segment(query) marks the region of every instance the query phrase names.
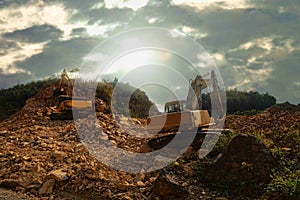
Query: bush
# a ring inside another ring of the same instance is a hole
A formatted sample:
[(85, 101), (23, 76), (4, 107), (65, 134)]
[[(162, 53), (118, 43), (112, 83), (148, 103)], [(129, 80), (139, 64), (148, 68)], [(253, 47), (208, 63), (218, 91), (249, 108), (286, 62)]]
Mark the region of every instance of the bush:
[(265, 196), (272, 199), (272, 198), (281, 199), (299, 199), (300, 195), (300, 169), (295, 172), (293, 172), (287, 169), (285, 169), (285, 173), (276, 173), (272, 176), (272, 180), (268, 185), (266, 189)]
[[(106, 82), (98, 84), (96, 96), (100, 98), (105, 101), (109, 105), (110, 105), (112, 109), (115, 114), (121, 114), (125, 116), (129, 116), (137, 118), (145, 118), (149, 116), (149, 111), (151, 110), (158, 113), (158, 110), (155, 105), (149, 99), (146, 93), (127, 84), (116, 82)], [(126, 105), (126, 102), (129, 103), (129, 105)]]

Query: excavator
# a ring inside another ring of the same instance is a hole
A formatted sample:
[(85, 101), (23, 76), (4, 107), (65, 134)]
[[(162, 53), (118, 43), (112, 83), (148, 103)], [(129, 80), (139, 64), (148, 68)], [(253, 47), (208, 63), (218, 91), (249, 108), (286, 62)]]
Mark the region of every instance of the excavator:
[(73, 92), (73, 83), (71, 79), (69, 77), (66, 71), (66, 69), (64, 69), (61, 75), (60, 83), (59, 84), (53, 95), (53, 97), (58, 99), (58, 103), (57, 108), (54, 112), (51, 113), (50, 118), (52, 120), (69, 120), (73, 119), (73, 114), (76, 115), (76, 118), (82, 118), (87, 116), (93, 109), (93, 102), (90, 100), (86, 98), (76, 97), (74, 97)]
[[(222, 101), (219, 92), (219, 88), (218, 83), (215, 72), (211, 71), (211, 79), (204, 79), (201, 75), (197, 75), (195, 79), (190, 81), (190, 85), (188, 93), (186, 100), (174, 101), (169, 102), (165, 103), (164, 113), (159, 115), (153, 116), (147, 118), (147, 128), (148, 132), (156, 134), (148, 140), (148, 144), (151, 148), (156, 150), (162, 148), (171, 141), (176, 134), (180, 134), (182, 135), (188, 132), (197, 132), (197, 136), (202, 134), (203, 135), (209, 133), (217, 133), (223, 131), (222, 129), (209, 129), (209, 127), (212, 127), (217, 124), (219, 119), (223, 118), (224, 109), (222, 105)], [(213, 119), (209, 114), (208, 110), (202, 110), (202, 102), (201, 98), (203, 90), (207, 88), (207, 87), (211, 87), (212, 91), (211, 98), (214, 98), (216, 100), (215, 109), (218, 110), (219, 116), (217, 115), (218, 119)], [(210, 75), (208, 74), (203, 77)]]

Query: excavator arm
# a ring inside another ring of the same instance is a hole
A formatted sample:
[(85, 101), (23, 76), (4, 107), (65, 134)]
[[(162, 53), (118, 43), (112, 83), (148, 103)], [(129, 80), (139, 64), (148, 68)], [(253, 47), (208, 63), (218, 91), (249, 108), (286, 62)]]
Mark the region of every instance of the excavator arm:
[(72, 96), (73, 90), (73, 83), (69, 77), (66, 71), (66, 70), (65, 68), (61, 74), (61, 77), (60, 82), (58, 86), (58, 87), (57, 91), (58, 90), (61, 96), (62, 95)]
[(192, 110), (202, 109), (202, 107), (201, 102), (199, 102), (201, 94), (203, 89), (207, 88), (207, 84), (205, 80), (205, 79), (202, 78), (202, 76), (197, 76), (194, 80), (190, 80), (190, 85), (187, 97), (187, 109)]
[(222, 104), (222, 100), (219, 91), (218, 81), (216, 75), (215, 71), (211, 70), (211, 78), (209, 79), (205, 79), (201, 76), (198, 75), (194, 80), (190, 80), (190, 85), (187, 97), (187, 109), (192, 110), (201, 110), (202, 108), (202, 101), (200, 98), (203, 90), (208, 87), (211, 87), (212, 91), (212, 97), (215, 103), (215, 109), (218, 110), (218, 115), (222, 113), (223, 113), (224, 109)]
[(217, 112), (216, 111), (217, 116), (213, 116), (217, 119), (215, 120), (218, 120), (224, 117), (224, 109), (222, 101), (220, 94), (218, 83), (216, 75), (214, 71), (212, 71), (211, 76), (211, 83), (213, 91), (212, 93), (214, 102), (215, 102), (215, 108), (214, 108)]

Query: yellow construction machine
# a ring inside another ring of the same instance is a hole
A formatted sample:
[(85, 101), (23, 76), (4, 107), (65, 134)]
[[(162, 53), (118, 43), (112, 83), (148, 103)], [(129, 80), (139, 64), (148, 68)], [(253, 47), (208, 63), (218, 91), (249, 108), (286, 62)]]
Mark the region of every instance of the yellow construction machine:
[(164, 146), (170, 142), (176, 134), (182, 134), (186, 132), (197, 132), (197, 134), (212, 132), (220, 132), (220, 129), (209, 129), (207, 128), (216, 124), (216, 120), (210, 117), (208, 110), (202, 110), (202, 105), (201, 94), (204, 89), (208, 87), (211, 87), (213, 97), (217, 102), (215, 105), (220, 114), (224, 112), (221, 99), (221, 97), (219, 94), (219, 88), (215, 72), (212, 70), (210, 79), (204, 79), (202, 76), (198, 75), (194, 80), (190, 80), (190, 85), (188, 93), (186, 100), (174, 101), (168, 102), (165, 104), (164, 113), (156, 116), (152, 116), (147, 119), (147, 126), (148, 132), (157, 134), (148, 141), (148, 145), (154, 149), (158, 149)]
[(86, 117), (93, 109), (93, 102), (90, 100), (86, 98), (76, 97), (73, 96), (73, 83), (71, 79), (69, 77), (65, 69), (64, 69), (61, 75), (61, 79), (59, 84), (53, 95), (54, 98), (58, 99), (58, 102), (57, 109), (51, 113), (50, 118), (50, 119), (55, 120), (68, 120), (73, 119), (73, 115), (75, 115), (77, 119), (78, 118)]

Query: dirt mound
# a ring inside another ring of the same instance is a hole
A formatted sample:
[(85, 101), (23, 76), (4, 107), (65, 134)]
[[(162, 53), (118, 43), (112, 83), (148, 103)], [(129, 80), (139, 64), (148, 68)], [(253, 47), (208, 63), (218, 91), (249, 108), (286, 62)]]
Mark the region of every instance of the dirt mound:
[[(54, 121), (49, 120), (49, 113), (56, 100), (51, 97), (56, 87), (50, 86), (40, 91), (37, 95), (27, 100), (26, 104), (23, 109), (12, 117), (0, 123), (0, 143), (5, 145), (0, 146), (0, 186), (39, 198), (45, 197), (52, 199), (152, 199), (156, 196), (163, 196), (172, 190), (182, 189), (186, 196), (178, 199), (187, 199), (210, 198), (215, 198), (222, 195), (210, 191), (199, 181), (195, 180), (192, 167), (187, 164), (176, 163), (163, 172), (163, 176), (158, 176), (162, 171), (156, 171), (149, 173), (133, 174), (117, 171), (107, 167), (90, 154), (84, 146), (72, 120)], [(131, 121), (124, 116), (114, 116), (105, 111), (109, 108), (104, 109), (99, 106), (104, 104), (101, 99), (95, 99), (96, 114), (98, 122), (96, 127), (103, 129), (103, 135), (95, 135), (111, 142), (111, 144), (126, 150), (136, 152), (143, 152), (143, 145), (146, 140), (136, 140), (134, 136), (143, 137), (139, 131), (131, 127), (131, 123), (141, 124), (145, 122), (138, 119)], [(230, 116), (227, 120), (227, 125), (246, 130), (268, 129), (268, 126), (282, 129), (275, 124), (280, 122), (291, 123), (288, 125), (299, 127), (299, 118), (294, 114), (298, 111), (276, 111), (275, 114), (268, 110), (254, 117)], [(223, 158), (225, 163), (243, 162), (255, 164), (253, 160), (247, 160), (246, 155), (254, 159), (256, 156), (261, 157), (261, 147), (258, 143), (258, 152), (253, 152), (256, 147), (252, 149), (253, 144), (247, 146), (245, 141), (245, 146), (229, 149), (229, 154)], [(232, 154), (240, 152), (244, 152), (239, 161), (234, 160)], [(85, 122), (94, 127), (89, 117)], [(135, 135), (133, 136), (126, 133), (129, 128)], [(86, 134), (91, 134), (98, 131), (91, 131)], [(180, 180), (172, 181), (174, 177)], [(118, 117), (119, 123), (114, 122)], [(160, 177), (161, 181), (155, 181)], [(277, 119), (276, 123), (273, 118)], [(173, 177), (171, 179), (165, 177)]]
[(274, 114), (281, 112), (285, 112), (286, 111), (295, 113), (296, 115), (300, 115), (300, 106), (294, 105), (288, 102), (284, 102), (286, 103), (276, 104), (267, 109), (266, 110), (266, 111), (271, 113)]
[[(35, 121), (29, 116), (30, 120), (25, 119), (20, 120), (16, 123), (9, 120), (5, 123), (0, 123), (0, 142), (5, 145), (0, 146), (0, 159), (1, 167), (0, 172), (1, 186), (6, 188), (40, 197), (46, 196), (51, 198), (59, 196), (59, 200), (67, 194), (77, 194), (76, 199), (120, 199), (120, 197), (126, 197), (136, 199), (146, 199), (142, 196), (149, 196), (150, 191), (149, 187), (155, 179), (149, 179), (154, 175), (150, 174), (140, 178), (139, 176), (116, 171), (105, 166), (92, 157), (80, 141), (74, 125), (72, 121), (51, 121), (45, 117)], [(145, 184), (140, 186), (136, 185), (139, 180)], [(112, 124), (107, 120), (102, 121), (109, 126)], [(116, 139), (111, 133), (111, 140)]]
[(30, 98), (27, 100), (25, 105), (22, 110), (24, 112), (29, 111), (33, 109), (42, 108), (52, 106), (54, 106), (56, 102), (54, 98), (53, 99), (53, 95), (56, 89), (56, 87), (55, 85), (51, 85), (51, 86), (46, 87), (39, 91), (35, 96)]
[[(55, 101), (52, 97), (55, 88), (50, 86), (42, 90), (35, 96), (27, 100), (26, 104), (23, 109), (12, 117), (0, 123), (0, 142), (5, 145), (0, 146), (0, 161), (1, 165), (0, 172), (0, 186), (12, 190), (39, 198), (45, 197), (53, 199), (151, 199), (153, 195), (152, 187), (160, 172), (161, 171), (157, 171), (149, 173), (133, 174), (117, 171), (106, 166), (94, 158), (87, 150), (81, 142), (73, 121), (69, 120), (61, 121), (53, 121), (49, 120), (48, 111)], [(116, 124), (113, 115), (104, 113), (104, 110), (98, 109), (97, 105), (103, 104), (103, 101), (96, 99), (96, 112), (99, 124), (104, 132), (103, 137), (110, 140), (112, 144), (129, 151), (139, 152), (142, 145), (143, 140), (136, 141), (123, 130), (119, 127), (130, 127), (130, 122), (125, 116), (120, 116), (120, 124)], [(185, 180), (185, 187), (193, 187), (192, 193), (187, 193), (188, 199), (197, 199), (196, 193), (201, 194), (205, 189), (197, 187), (197, 183)], [(133, 120), (134, 123), (139, 124), (144, 123), (138, 120)], [(210, 196), (209, 192), (206, 191), (204, 196)], [(174, 172), (171, 170), (175, 175), (180, 169)], [(89, 125), (89, 117), (86, 120)], [(139, 135), (138, 131), (135, 135)]]
[(284, 103), (282, 104), (277, 104), (267, 109), (261, 113), (257, 114), (253, 116), (248, 116), (228, 115), (226, 118), (225, 126), (234, 130), (236, 130), (242, 133), (257, 132), (263, 132), (267, 134), (271, 134), (274, 132), (279, 132), (286, 133), (292, 130), (300, 130), (300, 106), (293, 105), (289, 103)]

